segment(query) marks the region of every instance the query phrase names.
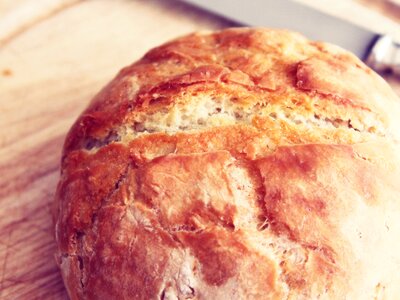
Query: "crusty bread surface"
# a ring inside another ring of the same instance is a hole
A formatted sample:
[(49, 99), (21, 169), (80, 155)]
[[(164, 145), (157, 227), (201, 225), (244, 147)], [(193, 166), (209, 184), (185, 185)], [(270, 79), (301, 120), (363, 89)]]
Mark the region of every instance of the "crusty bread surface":
[(123, 69), (93, 100), (76, 122), (66, 138), (62, 160), (61, 176), (56, 195), (55, 230), (58, 249), (56, 256), (70, 299), (372, 299), (398, 299), (400, 292), (400, 101), (385, 82), (353, 55), (335, 46), (307, 40), (299, 34), (279, 30), (236, 28), (210, 33), (197, 33), (182, 37), (149, 51), (141, 60)]

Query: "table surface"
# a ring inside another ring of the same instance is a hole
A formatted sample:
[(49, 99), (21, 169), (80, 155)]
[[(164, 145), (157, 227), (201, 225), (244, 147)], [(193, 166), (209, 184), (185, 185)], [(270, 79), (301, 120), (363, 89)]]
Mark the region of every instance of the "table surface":
[[(64, 138), (68, 129), (96, 92), (109, 81), (120, 68), (136, 60), (150, 48), (177, 36), (193, 31), (225, 27), (229, 24), (176, 1), (170, 0), (113, 0), (80, 1), (76, 0), (0, 0), (0, 299), (68, 299), (53, 257), (55, 246), (53, 239), (51, 213), (54, 193), (58, 179), (60, 155)], [(382, 1), (316, 0), (301, 0), (305, 3), (381, 32), (389, 32), (400, 37), (400, 30), (394, 7)], [(392, 78), (387, 78), (394, 88), (400, 95), (400, 83)]]

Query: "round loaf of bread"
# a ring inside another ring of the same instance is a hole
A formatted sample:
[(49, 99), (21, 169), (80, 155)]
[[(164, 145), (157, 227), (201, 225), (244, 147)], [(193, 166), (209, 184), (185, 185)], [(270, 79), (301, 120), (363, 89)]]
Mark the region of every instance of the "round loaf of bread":
[(94, 99), (69, 132), (64, 147), (61, 177), (56, 196), (56, 238), (58, 245), (57, 258), (70, 299), (372, 299), (399, 299), (400, 288), (400, 101), (386, 83), (352, 54), (332, 45), (309, 41), (299, 34), (276, 30), (241, 28), (208, 33), (198, 33), (180, 38), (149, 51), (142, 59), (121, 71)]

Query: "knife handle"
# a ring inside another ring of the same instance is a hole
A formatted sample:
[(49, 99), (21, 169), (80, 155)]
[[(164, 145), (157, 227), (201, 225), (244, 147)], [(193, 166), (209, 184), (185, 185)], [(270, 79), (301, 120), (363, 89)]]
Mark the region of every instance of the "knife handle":
[(399, 76), (400, 76), (400, 44), (394, 42), (390, 36), (386, 35), (381, 35), (377, 40), (372, 47), (366, 61), (368, 65), (378, 72), (383, 72), (390, 71)]

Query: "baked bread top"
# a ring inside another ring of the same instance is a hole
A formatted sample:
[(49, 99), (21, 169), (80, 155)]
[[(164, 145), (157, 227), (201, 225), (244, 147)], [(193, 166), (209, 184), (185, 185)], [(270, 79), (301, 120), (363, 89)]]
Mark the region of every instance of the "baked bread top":
[(198, 33), (180, 38), (149, 51), (141, 60), (122, 70), (94, 99), (69, 132), (64, 147), (61, 177), (56, 196), (56, 238), (58, 245), (57, 258), (71, 299), (393, 299), (400, 294), (400, 147), (400, 101), (385, 82), (353, 55), (335, 46), (308, 40), (296, 33), (278, 30), (240, 28), (208, 33)]

